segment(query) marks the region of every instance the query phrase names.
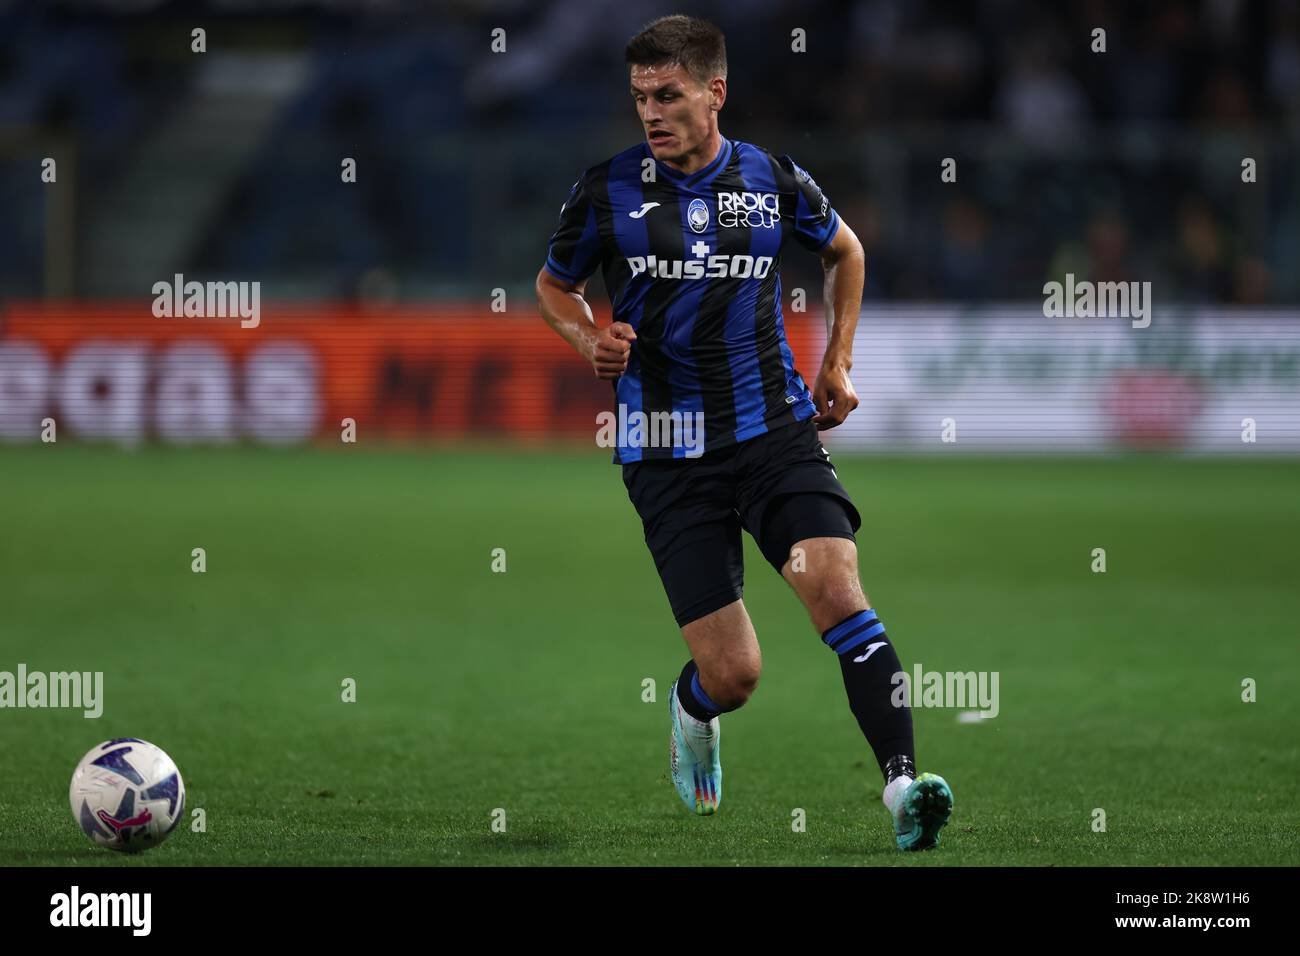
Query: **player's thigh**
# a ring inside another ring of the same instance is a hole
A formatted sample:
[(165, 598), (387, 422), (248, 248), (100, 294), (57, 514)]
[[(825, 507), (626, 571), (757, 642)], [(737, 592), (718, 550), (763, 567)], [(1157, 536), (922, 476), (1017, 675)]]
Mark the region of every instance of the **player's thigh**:
[(869, 606), (859, 580), (855, 531), (858, 525), (856, 512), (843, 495), (824, 491), (784, 494), (773, 500), (764, 515), (758, 534), (760, 547), (771, 564), (779, 570), (805, 606), (816, 629), (823, 633), (849, 616)]
[(624, 478), (630, 498), (642, 519), (646, 544), (653, 558), (678, 626), (682, 628), (740, 600), (743, 590), (743, 552), (740, 521), (734, 507), (734, 491), (724, 470), (714, 468), (707, 462), (685, 464), (637, 463), (624, 467)]
[(792, 554), (782, 569), (782, 575), (791, 586), (809, 613), (815, 628), (820, 632), (828, 630), (849, 616), (870, 606), (859, 580), (856, 543), (851, 539), (840, 537), (816, 537), (798, 540), (791, 548)]
[(800, 541), (811, 538), (840, 537), (852, 541), (862, 521), (847, 491), (840, 482), (812, 422), (799, 422), (779, 428), (748, 443), (739, 470), (741, 474), (739, 509), (744, 527), (751, 533), (768, 563), (780, 574), (791, 555), (791, 550)]

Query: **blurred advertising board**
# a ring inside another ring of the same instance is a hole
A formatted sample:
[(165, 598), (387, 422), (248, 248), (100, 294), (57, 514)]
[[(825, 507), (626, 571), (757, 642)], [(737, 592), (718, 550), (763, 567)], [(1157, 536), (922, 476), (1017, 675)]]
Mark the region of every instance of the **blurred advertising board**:
[(1156, 314), (1148, 328), (1137, 328), (1124, 318), (1048, 318), (1035, 306), (1012, 305), (974, 309), (944, 306), (864, 309), (855, 339), (853, 379), (861, 404), (845, 424), (827, 435), (828, 446), (850, 449), (882, 448), (1030, 452), (1111, 450), (1134, 447), (1233, 452), (1267, 449), (1285, 453), (1300, 451), (1300, 312), (1198, 309)]
[[(613, 392), (539, 316), (519, 317), (479, 307), (400, 307), (368, 312), (333, 306), (266, 306), (257, 327), (243, 328), (238, 319), (155, 318), (147, 306), (67, 304), (10, 306), (0, 313), (0, 441), (40, 442), (43, 420), (54, 418), (57, 437), (133, 444), (148, 441), (183, 444), (247, 441), (277, 444), (340, 440), (344, 419), (353, 419), (359, 438), (399, 440), (487, 438), (523, 442), (570, 441), (595, 446), (598, 414), (613, 407)], [(806, 322), (789, 331), (795, 354), (804, 355), (813, 339)]]
[[(612, 392), (540, 318), (495, 313), (481, 307), (407, 306), (367, 312), (339, 306), (268, 306), (257, 328), (243, 328), (236, 319), (155, 318), (146, 306), (71, 303), (9, 305), (0, 315), (0, 441), (38, 443), (46, 420), (55, 420), (59, 439), (188, 444), (240, 441), (280, 444), (338, 440), (347, 418), (363, 440), (488, 439), (595, 443), (596, 415), (613, 407)], [(1097, 451), (1142, 447), (1211, 451), (1300, 451), (1300, 313), (1191, 310), (1134, 329), (1126, 320), (1047, 318), (1033, 305), (973, 309), (944, 306), (865, 309), (859, 323), (852, 376), (861, 404), (845, 425), (824, 435), (828, 447), (852, 450)], [(824, 325), (818, 315), (786, 313), (786, 326), (798, 366), (811, 386), (825, 341)]]

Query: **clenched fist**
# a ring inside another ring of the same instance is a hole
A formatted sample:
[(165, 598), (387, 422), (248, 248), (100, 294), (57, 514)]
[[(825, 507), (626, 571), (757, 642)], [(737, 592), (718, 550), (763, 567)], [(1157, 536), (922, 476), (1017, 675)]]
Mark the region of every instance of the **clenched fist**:
[(629, 324), (622, 322), (615, 322), (600, 330), (592, 342), (590, 358), (597, 378), (611, 380), (618, 378), (626, 371), (631, 352), (631, 344), (637, 337), (635, 332)]
[(859, 401), (846, 369), (841, 366), (823, 366), (816, 380), (813, 392), (813, 398), (817, 412), (813, 418), (818, 430), (826, 430), (842, 424), (850, 412), (858, 406)]

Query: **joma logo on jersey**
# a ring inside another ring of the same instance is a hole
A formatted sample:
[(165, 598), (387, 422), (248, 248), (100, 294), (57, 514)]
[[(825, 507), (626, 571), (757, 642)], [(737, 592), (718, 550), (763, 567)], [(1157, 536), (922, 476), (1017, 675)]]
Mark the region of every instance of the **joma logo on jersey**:
[(681, 279), (720, 278), (728, 277), (745, 278), (765, 278), (773, 262), (773, 257), (761, 256), (714, 254), (705, 259), (677, 260), (662, 260), (653, 255), (645, 257), (630, 257), (626, 259), (633, 276), (644, 273), (657, 278)]
[(721, 227), (774, 228), (780, 221), (779, 194), (751, 192), (718, 192), (717, 197), (718, 222)]

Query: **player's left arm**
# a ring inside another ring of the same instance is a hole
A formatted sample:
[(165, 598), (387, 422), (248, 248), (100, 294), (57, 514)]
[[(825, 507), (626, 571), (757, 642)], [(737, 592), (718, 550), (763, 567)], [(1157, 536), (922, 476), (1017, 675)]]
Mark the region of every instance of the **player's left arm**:
[(813, 398), (818, 412), (813, 419), (820, 431), (843, 424), (849, 413), (860, 404), (848, 374), (852, 366), (853, 343), (860, 310), (865, 273), (865, 255), (859, 239), (840, 217), (834, 237), (820, 252), (825, 273), (824, 294), (828, 339), (823, 361), (813, 389)]

